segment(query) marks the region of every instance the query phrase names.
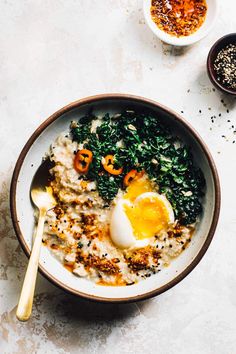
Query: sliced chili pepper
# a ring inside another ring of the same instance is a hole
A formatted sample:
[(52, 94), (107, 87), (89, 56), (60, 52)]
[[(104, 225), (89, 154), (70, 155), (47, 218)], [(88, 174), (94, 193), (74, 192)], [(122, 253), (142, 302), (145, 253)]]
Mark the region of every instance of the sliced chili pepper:
[(83, 150), (79, 150), (76, 155), (74, 161), (74, 167), (77, 172), (82, 173), (84, 174), (88, 172), (89, 166), (92, 161), (93, 157), (93, 155), (91, 151), (87, 149), (81, 149)]
[(112, 155), (107, 155), (106, 157), (102, 159), (102, 164), (105, 170), (111, 174), (114, 175), (120, 175), (122, 173), (123, 169), (123, 167), (117, 168), (114, 167), (114, 156)]
[(126, 187), (135, 179), (142, 177), (144, 173), (144, 171), (142, 171), (138, 172), (138, 171), (134, 169), (130, 171), (129, 171), (124, 178), (124, 184)]

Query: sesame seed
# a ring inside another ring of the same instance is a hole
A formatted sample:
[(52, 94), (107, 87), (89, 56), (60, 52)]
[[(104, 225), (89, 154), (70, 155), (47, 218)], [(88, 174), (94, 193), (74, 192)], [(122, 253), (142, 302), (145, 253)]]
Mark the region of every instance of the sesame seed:
[[(236, 45), (234, 44), (229, 44), (224, 48), (220, 50), (218, 54), (214, 63), (214, 69), (217, 75), (217, 81), (218, 81), (225, 86), (229, 88), (236, 89)], [(224, 100), (222, 98), (221, 102), (226, 106), (226, 104), (224, 104)], [(228, 109), (227, 112), (228, 114)]]

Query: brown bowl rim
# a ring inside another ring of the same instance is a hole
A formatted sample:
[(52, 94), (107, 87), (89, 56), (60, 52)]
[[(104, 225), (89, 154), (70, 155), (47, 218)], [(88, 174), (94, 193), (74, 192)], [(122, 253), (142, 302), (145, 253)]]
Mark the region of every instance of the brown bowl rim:
[(221, 43), (230, 37), (235, 38), (235, 42), (236, 40), (236, 33), (232, 33), (225, 35), (217, 40), (213, 45), (210, 50), (207, 59), (207, 70), (209, 78), (213, 85), (218, 89), (224, 93), (226, 93), (230, 95), (236, 96), (236, 90), (228, 88), (225, 86), (224, 86), (216, 80), (214, 71), (213, 66), (213, 59), (212, 57), (213, 53)]
[(42, 265), (39, 265), (39, 270), (42, 275), (55, 285), (71, 294), (90, 300), (106, 303), (129, 303), (147, 299), (159, 295), (173, 287), (182, 280), (195, 268), (202, 258), (207, 250), (213, 238), (219, 217), (221, 200), (220, 182), (215, 164), (207, 145), (203, 141), (201, 137), (189, 123), (179, 115), (170, 109), (160, 104), (153, 100), (138, 96), (129, 94), (111, 93), (113, 94), (103, 94), (86, 97), (73, 102), (58, 110), (43, 122), (34, 132), (28, 140), (22, 150), (19, 156), (15, 166), (11, 182), (10, 191), (10, 208), (14, 229), (20, 244), (28, 258), (30, 255), (30, 251), (24, 239), (20, 229), (17, 217), (16, 204), (16, 193), (17, 183), (20, 171), (26, 155), (34, 142), (47, 127), (62, 115), (85, 104), (94, 103), (108, 99), (119, 100), (131, 100), (143, 103), (153, 107), (161, 109), (169, 114), (173, 115), (178, 122), (188, 130), (189, 130), (194, 139), (196, 139), (206, 155), (213, 177), (215, 192), (215, 199), (214, 212), (211, 226), (206, 239), (200, 251), (193, 260), (182, 272), (169, 282), (158, 288), (140, 295), (122, 298), (109, 298), (92, 295), (79, 291), (75, 290), (64, 284), (49, 273), (47, 271)]

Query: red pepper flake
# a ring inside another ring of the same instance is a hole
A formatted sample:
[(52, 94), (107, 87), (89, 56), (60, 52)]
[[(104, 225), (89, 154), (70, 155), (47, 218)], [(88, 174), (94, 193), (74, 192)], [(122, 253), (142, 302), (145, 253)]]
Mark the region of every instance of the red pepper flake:
[(206, 17), (207, 7), (205, 0), (152, 0), (151, 9), (151, 14), (153, 20), (160, 29), (173, 36), (179, 37), (184, 36), (188, 36), (197, 31), (204, 21)]

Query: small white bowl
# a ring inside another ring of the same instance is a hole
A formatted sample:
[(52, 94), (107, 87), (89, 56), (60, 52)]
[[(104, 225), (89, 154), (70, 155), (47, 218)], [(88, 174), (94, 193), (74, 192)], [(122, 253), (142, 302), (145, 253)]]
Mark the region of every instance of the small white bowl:
[(207, 6), (207, 12), (205, 21), (202, 25), (196, 32), (191, 35), (182, 37), (176, 37), (168, 34), (162, 30), (159, 29), (152, 19), (150, 10), (151, 6), (152, 0), (143, 0), (143, 9), (146, 22), (149, 27), (156, 36), (161, 40), (166, 43), (176, 46), (184, 46), (191, 45), (195, 43), (203, 38), (209, 33), (213, 26), (217, 17), (218, 11), (218, 0), (206, 0)]

